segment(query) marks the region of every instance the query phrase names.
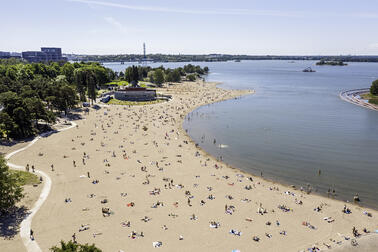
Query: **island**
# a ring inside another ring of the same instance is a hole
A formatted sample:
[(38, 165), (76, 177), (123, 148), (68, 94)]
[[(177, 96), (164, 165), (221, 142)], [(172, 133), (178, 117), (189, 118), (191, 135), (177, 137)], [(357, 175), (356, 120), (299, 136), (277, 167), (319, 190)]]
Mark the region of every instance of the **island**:
[(333, 60), (329, 61), (321, 60), (320, 61), (316, 63), (316, 65), (323, 66), (323, 65), (338, 66), (346, 66), (349, 64), (342, 62), (344, 61), (331, 61)]

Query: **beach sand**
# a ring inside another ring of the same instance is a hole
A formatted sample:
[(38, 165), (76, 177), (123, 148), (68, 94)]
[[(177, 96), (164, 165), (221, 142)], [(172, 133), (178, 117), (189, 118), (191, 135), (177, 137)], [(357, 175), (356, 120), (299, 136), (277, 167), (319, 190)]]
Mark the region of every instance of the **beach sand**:
[[(372, 232), (378, 228), (377, 211), (311, 194), (273, 183), (226, 166), (196, 147), (182, 128), (183, 118), (196, 107), (210, 103), (233, 98), (250, 93), (251, 91), (219, 89), (214, 83), (197, 82), (173, 85), (161, 91), (174, 97), (171, 101), (154, 105), (138, 106), (104, 106), (98, 110), (91, 109), (89, 114), (83, 115), (84, 119), (76, 121), (78, 127), (40, 139), (35, 145), (11, 158), (12, 163), (22, 165), (30, 164), (47, 173), (52, 178), (52, 189), (48, 198), (33, 219), (32, 226), (35, 238), (44, 252), (62, 240), (70, 240), (74, 232), (79, 243), (94, 243), (104, 251), (153, 251), (153, 242), (162, 242), (159, 251), (231, 251), (236, 248), (242, 251), (298, 251), (314, 246), (324, 249), (337, 247), (353, 238), (352, 230), (353, 226), (362, 234), (364, 228)], [(345, 204), (352, 211), (349, 215), (342, 212)], [(11, 251), (23, 251), (20, 246), (15, 246)], [(216, 228), (210, 227), (210, 222), (220, 225)], [(366, 212), (372, 213), (372, 217), (367, 216)], [(253, 241), (255, 235), (260, 241)], [(50, 170), (53, 163), (55, 171)], [(314, 211), (318, 206), (321, 211)]]

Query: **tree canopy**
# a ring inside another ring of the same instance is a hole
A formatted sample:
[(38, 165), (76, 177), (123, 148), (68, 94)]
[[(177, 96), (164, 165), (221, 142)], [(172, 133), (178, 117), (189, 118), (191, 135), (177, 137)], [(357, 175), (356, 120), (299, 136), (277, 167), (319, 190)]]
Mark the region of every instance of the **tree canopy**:
[(47, 63), (34, 63), (28, 64), (22, 61), (13, 59), (7, 60), (0, 60), (0, 138), (24, 138), (34, 135), (40, 130), (48, 127), (48, 124), (55, 122), (56, 114), (61, 111), (66, 113), (77, 105), (79, 100), (77, 94), (78, 92), (81, 100), (85, 101), (87, 97), (93, 101), (96, 99), (96, 91), (98, 87), (110, 81), (115, 77), (115, 73), (110, 69), (104, 67), (97, 63), (59, 63), (55, 62)]
[(378, 80), (374, 80), (376, 81), (373, 81), (371, 86), (370, 89), (370, 93), (373, 95), (378, 95)]
[[(165, 82), (181, 82), (182, 77), (187, 77), (187, 79), (194, 81), (198, 76), (206, 74), (210, 71), (208, 67), (201, 68), (198, 64), (197, 66), (189, 64), (182, 67), (174, 68), (176, 69), (165, 68), (162, 66), (156, 68), (152, 68), (149, 66), (131, 66), (125, 69), (125, 73), (120, 72), (118, 76), (122, 79), (134, 84), (135, 85), (140, 81), (145, 80), (160, 86)], [(188, 78), (188, 75), (193, 75), (191, 76)]]
[(23, 189), (18, 181), (17, 176), (9, 172), (9, 168), (6, 164), (4, 157), (0, 154), (0, 215), (9, 212), (15, 205), (18, 202), (23, 198)]

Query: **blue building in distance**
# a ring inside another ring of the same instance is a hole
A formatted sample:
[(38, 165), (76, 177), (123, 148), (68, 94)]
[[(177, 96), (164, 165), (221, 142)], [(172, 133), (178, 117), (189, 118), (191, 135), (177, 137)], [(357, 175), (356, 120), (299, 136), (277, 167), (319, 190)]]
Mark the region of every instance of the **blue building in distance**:
[(28, 61), (29, 62), (48, 62), (52, 61), (54, 62), (63, 61), (67, 61), (67, 58), (63, 57), (61, 48), (46, 47), (42, 47), (40, 51), (30, 51), (22, 52), (22, 58)]

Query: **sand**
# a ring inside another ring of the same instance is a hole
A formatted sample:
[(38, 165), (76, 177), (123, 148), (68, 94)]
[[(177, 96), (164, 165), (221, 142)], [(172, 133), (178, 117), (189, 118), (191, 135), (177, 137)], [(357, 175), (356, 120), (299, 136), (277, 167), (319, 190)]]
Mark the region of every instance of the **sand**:
[(364, 236), (357, 240), (357, 244), (351, 245), (353, 244), (347, 242), (345, 243), (341, 246), (332, 250), (332, 252), (365, 252), (378, 251), (378, 234), (372, 234)]
[[(378, 228), (377, 211), (303, 192), (253, 176), (229, 167), (198, 149), (182, 129), (182, 123), (186, 114), (199, 106), (252, 93), (248, 91), (219, 89), (214, 83), (198, 82), (173, 85), (161, 91), (174, 97), (171, 101), (154, 105), (136, 106), (104, 106), (99, 110), (90, 109), (90, 114), (82, 114), (84, 119), (76, 121), (78, 127), (40, 139), (35, 145), (11, 158), (12, 163), (23, 165), (30, 164), (47, 173), (52, 178), (52, 189), (45, 203), (35, 216), (32, 223), (35, 238), (44, 252), (61, 240), (69, 240), (75, 232), (78, 243), (94, 243), (104, 251), (201, 251), (231, 251), (236, 248), (242, 251), (299, 251), (315, 246), (321, 249), (336, 248), (351, 241), (353, 226), (362, 234), (364, 228), (372, 232)], [(342, 213), (345, 203), (352, 213)], [(219, 223), (219, 228), (210, 228), (210, 222)], [(108, 208), (110, 215), (106, 217), (107, 209), (103, 215), (102, 208)], [(156, 242), (162, 242), (159, 248), (152, 247)], [(11, 251), (22, 251), (18, 246)], [(90, 228), (79, 232), (82, 226)], [(364, 211), (371, 213), (372, 217), (367, 216)], [(255, 235), (260, 241), (253, 241)], [(50, 170), (53, 163), (55, 171)], [(314, 211), (318, 206), (322, 210)]]

